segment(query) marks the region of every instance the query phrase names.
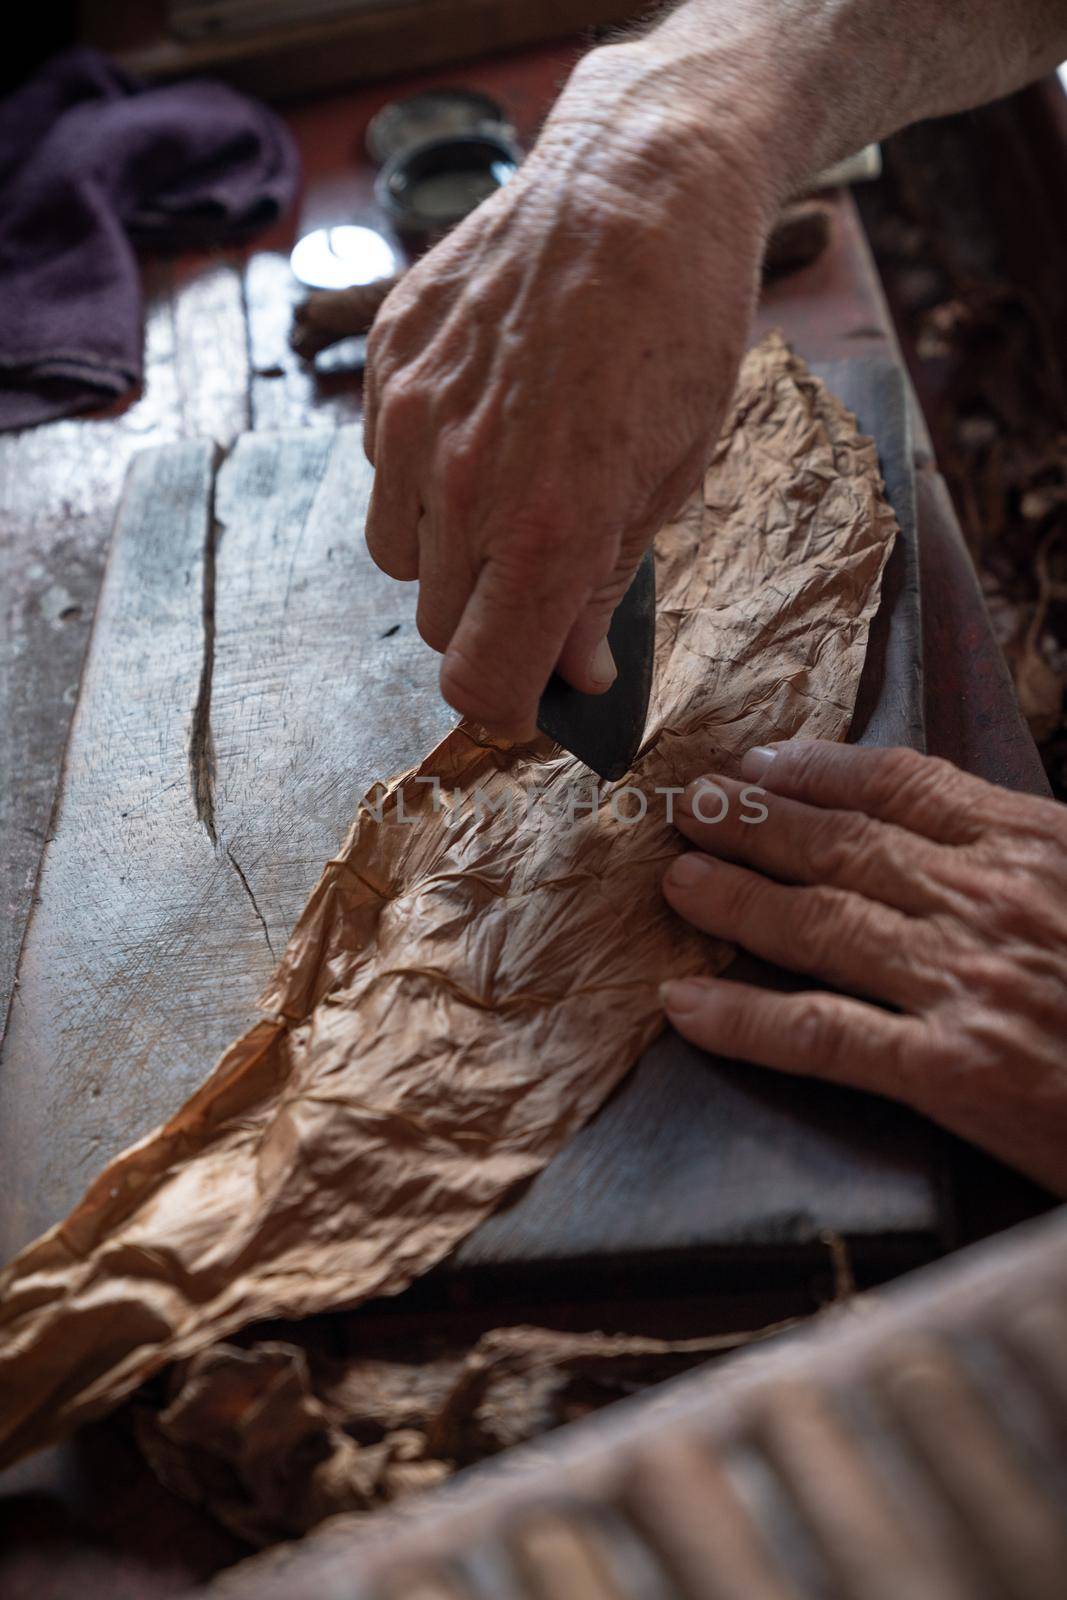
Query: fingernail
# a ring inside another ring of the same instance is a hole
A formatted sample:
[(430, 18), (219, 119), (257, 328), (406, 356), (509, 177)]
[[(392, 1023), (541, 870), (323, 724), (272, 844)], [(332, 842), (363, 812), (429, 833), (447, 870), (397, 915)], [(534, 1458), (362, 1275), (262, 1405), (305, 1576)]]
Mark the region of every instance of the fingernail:
[(705, 857), (696, 852), (690, 852), (680, 856), (673, 861), (667, 870), (667, 875), (674, 886), (686, 888), (696, 887), (707, 875), (712, 866)]
[(728, 792), (723, 788), (722, 779), (707, 774), (691, 783), (681, 798), (681, 809), (699, 823), (707, 825), (721, 823), (728, 814), (730, 807)]
[(660, 985), (660, 996), (662, 1004), (667, 1011), (678, 1015), (700, 1009), (706, 1001), (708, 985), (700, 980), (688, 979), (667, 981)]
[(705, 774), (691, 781), (688, 785), (682, 797), (682, 804), (690, 805), (694, 796), (710, 788), (721, 788), (721, 779), (713, 774)]
[(610, 686), (617, 678), (617, 667), (607, 637), (603, 637), (598, 643), (593, 653), (590, 664), (590, 675), (595, 682), (605, 687)]
[(741, 772), (745, 778), (758, 781), (765, 775), (778, 753), (776, 748), (769, 746), (757, 746), (749, 750), (743, 758), (741, 765)]

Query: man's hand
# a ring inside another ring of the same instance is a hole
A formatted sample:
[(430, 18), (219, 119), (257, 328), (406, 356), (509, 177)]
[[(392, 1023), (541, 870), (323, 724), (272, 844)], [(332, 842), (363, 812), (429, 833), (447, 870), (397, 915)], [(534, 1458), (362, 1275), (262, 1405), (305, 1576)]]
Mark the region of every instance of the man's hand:
[(521, 738), (532, 734), (539, 697), (554, 667), (586, 693), (606, 689), (615, 675), (606, 637), (610, 618), (649, 542), (697, 484), (724, 417), (748, 331), (764, 242), (774, 209), (757, 140), (739, 105), (728, 116), (684, 111), (659, 68), (647, 70), (629, 46), (616, 46), (581, 62), (531, 156), (511, 181), (408, 273), (388, 299), (371, 332), (368, 373), (365, 447), (377, 470), (366, 536), (375, 561), (395, 578), (419, 579), (418, 626), (425, 641), (445, 655), (440, 682), (447, 701), (499, 733)]
[[(749, 754), (741, 770), (764, 789), (765, 820), (739, 799), (744, 785), (728, 779), (697, 780), (676, 811), (678, 825), (700, 850), (680, 857), (665, 874), (664, 893), (674, 909), (696, 926), (786, 968), (818, 978), (851, 996), (822, 992), (778, 994), (719, 978), (685, 980), (664, 985), (666, 1013), (679, 1032), (706, 1049), (782, 1070), (832, 1079), (903, 1101), (1057, 1191), (1067, 1195), (1067, 807), (1001, 790), (940, 761), (905, 750), (876, 750), (797, 740)], [(724, 810), (720, 797), (699, 787), (715, 782), (731, 802), (721, 823), (700, 822)]]
[(681, 0), (646, 36), (594, 50), (577, 66), (533, 152), (514, 179), (407, 274), (387, 301), (371, 334), (366, 383), (365, 447), (378, 472), (367, 530), (371, 552), (385, 572), (420, 583), (418, 622), (424, 638), (445, 655), (441, 682), (446, 700), (500, 734), (531, 734), (539, 696), (553, 667), (587, 693), (607, 687), (614, 674), (606, 637), (611, 615), (656, 527), (679, 509), (712, 451), (746, 340), (764, 242), (778, 205), (822, 167), (909, 121), (1001, 95), (1059, 61), (1067, 45), (1065, 0), (749, 0)]

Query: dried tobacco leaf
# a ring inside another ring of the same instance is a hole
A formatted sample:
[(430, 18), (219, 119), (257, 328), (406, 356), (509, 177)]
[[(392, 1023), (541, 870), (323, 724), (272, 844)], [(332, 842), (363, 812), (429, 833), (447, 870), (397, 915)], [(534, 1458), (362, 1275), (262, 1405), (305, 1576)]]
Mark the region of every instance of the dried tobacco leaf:
[(759, 1330), (674, 1340), (517, 1326), (491, 1329), (470, 1346), (452, 1345), (420, 1359), (323, 1358), (285, 1340), (262, 1340), (247, 1349), (220, 1342), (170, 1370), (160, 1405), (137, 1401), (134, 1418), (138, 1443), (161, 1482), (252, 1544), (262, 1546), (304, 1534), (328, 1516), (361, 1517), (392, 1507), (467, 1467), (699, 1364), (776, 1335), (790, 1324), (777, 1324)]
[[(723, 967), (730, 951), (681, 923), (665, 906), (658, 887), (664, 866), (680, 849), (663, 792), (712, 769), (735, 776), (744, 750), (773, 738), (846, 735), (895, 521), (882, 496), (875, 449), (825, 389), (774, 335), (749, 354), (702, 489), (657, 539), (658, 659), (646, 741), (628, 785), (606, 786), (594, 810), (566, 805), (591, 775), (552, 745), (502, 748), (462, 725), (357, 817), (342, 852), (325, 868), (262, 1002), (268, 1016), (229, 1048), (203, 1086), (169, 1122), (111, 1162), (68, 1218), (22, 1252), (0, 1279), (0, 1465), (113, 1405), (168, 1361), (186, 1358), (251, 1321), (338, 1308), (399, 1290), (442, 1258), (522, 1180), (535, 1173), (596, 1110), (663, 1025), (657, 989), (664, 977)], [(451, 794), (452, 810), (439, 811), (433, 780)]]

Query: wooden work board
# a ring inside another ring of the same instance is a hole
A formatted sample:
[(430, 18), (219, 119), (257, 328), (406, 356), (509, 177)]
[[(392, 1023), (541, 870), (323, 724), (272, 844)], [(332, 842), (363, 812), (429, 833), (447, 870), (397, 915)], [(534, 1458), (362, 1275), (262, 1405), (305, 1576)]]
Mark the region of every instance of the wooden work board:
[[(372, 783), (415, 762), (454, 720), (437, 693), (437, 661), (415, 632), (413, 586), (398, 585), (374, 568), (360, 537), (371, 478), (355, 428), (244, 434), (224, 457), (209, 442), (185, 441), (142, 453), (131, 469), (120, 509), (19, 976), (0, 1073), (0, 1239), (4, 1259), (67, 1212), (107, 1160), (173, 1112), (205, 1076), (220, 1051), (256, 1017), (255, 1001), (324, 862), (339, 846), (359, 799)], [(868, 1096), (710, 1059), (670, 1033), (653, 1045), (611, 1101), (517, 1200), (491, 1218), (460, 1249), (448, 1270), (533, 1283), (542, 1268), (596, 1288), (634, 1267), (651, 1286), (694, 1264), (785, 1277), (826, 1259), (828, 1234), (845, 1238), (861, 1271), (890, 1272), (939, 1250), (946, 1226), (940, 1135), (904, 1110)], [(855, 735), (871, 743), (922, 743), (920, 636), (913, 483), (903, 378), (889, 361), (838, 362), (825, 376), (876, 439), (903, 534), (891, 560), (856, 714)]]

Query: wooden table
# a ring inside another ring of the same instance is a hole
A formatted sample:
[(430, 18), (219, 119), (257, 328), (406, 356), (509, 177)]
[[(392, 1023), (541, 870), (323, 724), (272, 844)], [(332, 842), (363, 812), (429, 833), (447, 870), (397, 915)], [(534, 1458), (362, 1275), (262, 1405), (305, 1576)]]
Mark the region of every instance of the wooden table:
[[(126, 466), (144, 445), (203, 435), (227, 446), (244, 430), (330, 426), (359, 419), (359, 379), (342, 373), (316, 382), (289, 353), (286, 336), (294, 290), (286, 255), (293, 236), (325, 223), (379, 221), (360, 140), (368, 118), (397, 85), (294, 108), (289, 117), (305, 157), (306, 190), (297, 223), (259, 242), (256, 250), (146, 265), (146, 379), (143, 393), (126, 408), (0, 438), (0, 468), (9, 623), (4, 631), (0, 705), (5, 771), (13, 776), (0, 803), (0, 826), (8, 846), (3, 891), (9, 913), (0, 932), (0, 1000), (11, 988), (57, 782), (108, 541)], [(235, 1558), (233, 1542), (154, 1486), (119, 1434), (103, 1427), (6, 1475), (0, 1513), (8, 1553), (0, 1556), (0, 1588), (5, 1593), (64, 1594), (74, 1589), (146, 1596), (172, 1592)], [(924, 585), (928, 747), (978, 773), (1018, 788), (1044, 790), (1043, 774), (1013, 699), (966, 553), (920, 426), (917, 462)], [(832, 245), (818, 262), (767, 293), (760, 323), (781, 326), (803, 354), (819, 360), (897, 352), (875, 273), (850, 198), (838, 196)], [(529, 138), (576, 51), (559, 46), (435, 76), (485, 89), (503, 102), (522, 135)]]

